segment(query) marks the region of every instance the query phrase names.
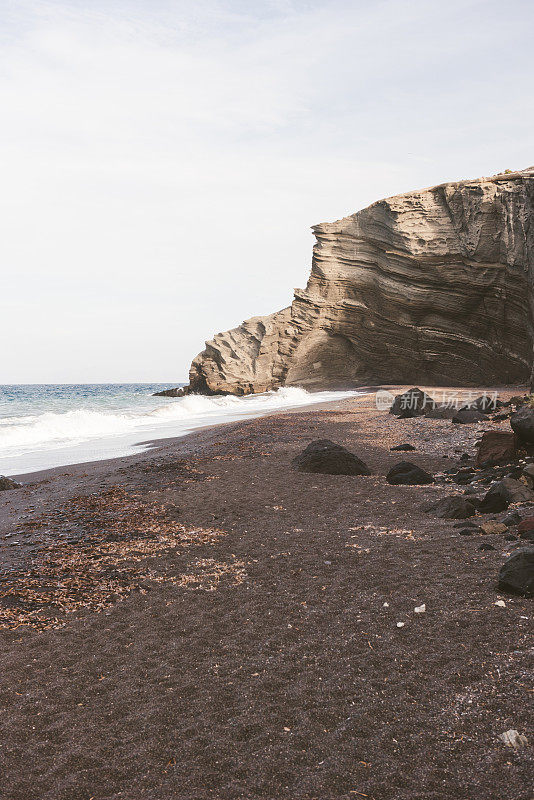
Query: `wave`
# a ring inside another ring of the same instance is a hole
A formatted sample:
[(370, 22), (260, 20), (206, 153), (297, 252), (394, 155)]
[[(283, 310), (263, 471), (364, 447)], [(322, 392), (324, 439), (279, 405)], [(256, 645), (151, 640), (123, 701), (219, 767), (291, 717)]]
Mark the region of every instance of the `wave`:
[(275, 391), (242, 397), (189, 395), (148, 410), (125, 409), (120, 412), (82, 407), (62, 412), (48, 412), (32, 416), (3, 418), (0, 422), (0, 455), (18, 454), (22, 451), (63, 447), (93, 440), (137, 432), (145, 436), (150, 432), (157, 435), (158, 429), (166, 428), (164, 435), (178, 435), (192, 428), (240, 417), (259, 416), (270, 411), (343, 398), (354, 394), (354, 392), (328, 392), (310, 393), (298, 387), (284, 387)]
[(296, 406), (313, 402), (317, 402), (317, 396), (297, 387), (284, 387), (277, 390), (261, 394), (238, 397), (231, 395), (210, 397), (201, 395), (188, 395), (171, 404), (166, 405), (149, 412), (152, 417), (171, 419), (184, 419), (200, 415), (217, 414), (240, 411), (249, 413), (273, 410), (287, 406)]

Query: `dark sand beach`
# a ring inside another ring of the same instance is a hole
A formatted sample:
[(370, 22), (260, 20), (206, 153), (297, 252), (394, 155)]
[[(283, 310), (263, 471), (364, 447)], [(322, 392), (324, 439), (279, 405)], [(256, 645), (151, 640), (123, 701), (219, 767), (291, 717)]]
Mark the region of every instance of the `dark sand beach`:
[[(456, 485), (390, 486), (384, 479), (389, 468), (406, 456), (389, 449), (406, 441), (418, 448), (408, 458), (434, 474), (456, 464), (463, 451), (472, 455), (480, 430), (510, 429), (507, 422), (456, 426), (445, 420), (397, 419), (375, 408), (372, 394), (320, 408), (276, 415), (200, 431), (133, 457), (63, 468), (21, 477), (24, 488), (0, 493), (1, 641), (0, 700), (0, 796), (5, 800), (231, 800), (238, 798), (417, 800), (532, 800), (532, 600), (496, 592), (498, 568), (518, 544), (502, 535), (461, 535), (453, 520), (440, 520), (421, 510), (423, 504), (464, 488)], [(290, 462), (312, 440), (328, 438), (346, 446), (372, 467), (373, 475), (360, 477), (306, 474), (295, 471)], [(529, 736), (530, 746), (516, 751), (503, 745), (498, 736), (512, 727)], [(491, 543), (495, 550), (479, 550), (481, 543)]]

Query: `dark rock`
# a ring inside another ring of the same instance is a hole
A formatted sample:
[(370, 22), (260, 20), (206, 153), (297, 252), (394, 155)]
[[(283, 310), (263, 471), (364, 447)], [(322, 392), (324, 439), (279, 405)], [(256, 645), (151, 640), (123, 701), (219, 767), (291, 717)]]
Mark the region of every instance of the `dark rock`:
[(459, 531), (459, 534), (465, 536), (469, 536), (474, 534), (475, 532), (475, 530), (471, 528), (464, 528)]
[(477, 529), (478, 525), (472, 522), (462, 522), (458, 523), (454, 523), (453, 528), (468, 528)]
[(467, 452), (464, 452), (460, 457), (460, 461), (465, 462), (465, 461), (469, 461), (471, 457)]
[(502, 405), (509, 407), (514, 406), (518, 408), (525, 404), (529, 399), (528, 394), (523, 396), (514, 396), (507, 402)]
[(370, 471), (366, 464), (345, 448), (329, 440), (317, 440), (309, 444), (301, 454), (293, 459), (293, 464), (300, 472), (338, 475), (369, 475)]
[(396, 396), (390, 410), (391, 414), (404, 418), (407, 418), (424, 415), (426, 409), (435, 408), (435, 401), (428, 395), (417, 387), (414, 387), (406, 392)]
[(511, 412), (504, 412), (502, 413), (496, 414), (491, 417), (492, 422), (498, 422), (503, 421), (511, 417)]
[(510, 503), (509, 494), (502, 483), (498, 483), (489, 490), (479, 504), (479, 510), (481, 514), (492, 513), (496, 513), (507, 509)]
[(390, 448), (391, 451), (415, 451), (416, 449), (413, 445), (409, 444), (402, 444), (397, 446)]
[(534, 542), (534, 517), (531, 516), (526, 518), (519, 523), (518, 528), (518, 533), (520, 538), (525, 540)]
[(521, 467), (522, 466), (515, 466), (506, 470), (507, 477), (510, 477), (515, 479), (519, 479), (522, 477), (523, 471)]
[(153, 396), (164, 397), (182, 397), (186, 395), (186, 393), (183, 388), (173, 388), (171, 389), (163, 390), (153, 393), (152, 397)]
[(496, 394), (490, 395), (484, 394), (468, 404), (466, 407), (474, 408), (480, 412), (487, 414), (496, 411), (496, 409), (502, 407), (503, 403), (498, 399)]
[(511, 534), (509, 534), (504, 537), (504, 539), (507, 541), (517, 541), (517, 537)]
[(502, 523), (508, 527), (512, 527), (519, 524), (522, 519), (521, 515), (517, 511), (513, 511), (507, 515), (502, 519)]
[(510, 501), (514, 503), (533, 502), (534, 500), (534, 492), (521, 481), (519, 481), (511, 477), (506, 477), (500, 482), (508, 494)]
[(485, 420), (487, 420), (487, 417), (474, 408), (461, 407), (452, 418), (452, 422), (455, 424), (470, 424)]
[(453, 407), (441, 405), (438, 405), (433, 408), (429, 408), (424, 414), (425, 417), (429, 419), (451, 419), (457, 414), (457, 409)]
[(524, 442), (530, 443), (534, 443), (534, 409), (526, 406), (513, 413), (510, 419), (510, 423), (513, 430), (519, 439)]
[(4, 491), (12, 489), (20, 488), (21, 484), (5, 476), (0, 476), (0, 491)]
[(469, 496), (473, 496), (479, 493), (480, 489), (474, 486), (468, 486), (464, 491), (464, 495)]
[(486, 542), (484, 542), (479, 546), (478, 550), (485, 551), (493, 551), (497, 549), (492, 545)]
[(466, 485), (471, 482), (474, 473), (474, 469), (468, 468), (470, 469), (463, 469), (459, 471), (455, 474), (454, 479), (455, 483), (462, 485)]
[(516, 456), (517, 443), (516, 436), (512, 433), (496, 431), (488, 431), (483, 434), (478, 447), (476, 462), (478, 466), (485, 467), (508, 463)]
[(528, 486), (532, 489), (534, 486), (534, 464), (530, 463), (524, 467), (522, 471), (522, 475), (526, 480)]
[(534, 501), (534, 492), (521, 482), (509, 477), (507, 477), (492, 486), (480, 503), (479, 510), (483, 513), (495, 513), (505, 510), (510, 503), (526, 502), (530, 502)]
[(423, 510), (441, 519), (465, 519), (473, 516), (476, 512), (476, 507), (471, 501), (460, 495), (455, 495), (447, 497), (425, 506)]
[(526, 547), (518, 550), (509, 557), (502, 566), (499, 574), (498, 589), (529, 597), (534, 595), (534, 547)]
[(387, 482), (393, 485), (420, 485), (429, 484), (434, 482), (434, 477), (418, 466), (410, 462), (403, 461), (393, 467), (388, 473), (386, 477)]

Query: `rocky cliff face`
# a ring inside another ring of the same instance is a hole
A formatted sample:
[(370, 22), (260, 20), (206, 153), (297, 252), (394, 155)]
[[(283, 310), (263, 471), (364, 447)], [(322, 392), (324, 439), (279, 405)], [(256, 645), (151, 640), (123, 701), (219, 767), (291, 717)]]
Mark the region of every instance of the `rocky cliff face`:
[(297, 384), (313, 390), (376, 382), (469, 385), (526, 382), (530, 377), (533, 359), (534, 279), (534, 167), (520, 172), (445, 184), (382, 200), (345, 219), (313, 227), (316, 238), (310, 277), (305, 290), (296, 290), (292, 306), (269, 316), (252, 318), (233, 330), (216, 335), (192, 362), (189, 391), (244, 394)]

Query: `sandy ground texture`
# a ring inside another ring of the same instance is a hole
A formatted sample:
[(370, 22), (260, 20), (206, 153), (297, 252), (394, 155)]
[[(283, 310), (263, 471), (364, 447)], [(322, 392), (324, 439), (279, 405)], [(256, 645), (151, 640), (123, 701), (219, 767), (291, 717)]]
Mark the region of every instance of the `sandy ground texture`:
[[(464, 488), (444, 485), (393, 487), (383, 477), (390, 467), (405, 457), (435, 474), (457, 463), (462, 452), (471, 454), (482, 429), (508, 429), (508, 422), (457, 426), (445, 421), (395, 418), (375, 408), (372, 394), (319, 409), (277, 415), (202, 431), (134, 457), (24, 476), (25, 487), (0, 494), (0, 641), (0, 796), (5, 800), (194, 800), (245, 798), (415, 800), (532, 800), (533, 751), (532, 710), (532, 600), (496, 593), (498, 568), (518, 544), (500, 535), (461, 535), (454, 521), (437, 520), (420, 509), (425, 502)], [(329, 438), (348, 447), (373, 468), (368, 478), (296, 473), (290, 462), (312, 439)], [(497, 738), (512, 727), (528, 737), (528, 747), (515, 751)], [(408, 441), (418, 448), (413, 454), (392, 453), (389, 448)], [(495, 551), (478, 550), (482, 542), (491, 542)]]

